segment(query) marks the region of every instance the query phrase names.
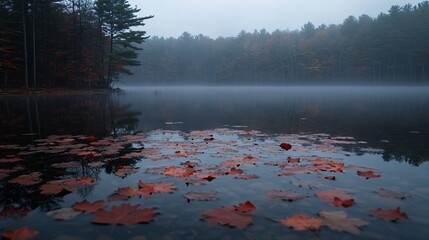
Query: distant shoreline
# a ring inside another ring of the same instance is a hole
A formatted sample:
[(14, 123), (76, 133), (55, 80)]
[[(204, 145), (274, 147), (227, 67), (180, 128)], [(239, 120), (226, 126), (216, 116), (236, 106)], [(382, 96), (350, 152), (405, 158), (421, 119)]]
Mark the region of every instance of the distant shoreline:
[(105, 89), (84, 89), (62, 88), (46, 88), (28, 89), (16, 87), (8, 87), (4, 88), (0, 88), (0, 96), (22, 96), (29, 95), (33, 96), (46, 95), (56, 95), (60, 96), (67, 95), (77, 95), (105, 93), (110, 93), (119, 92), (123, 91), (119, 88)]

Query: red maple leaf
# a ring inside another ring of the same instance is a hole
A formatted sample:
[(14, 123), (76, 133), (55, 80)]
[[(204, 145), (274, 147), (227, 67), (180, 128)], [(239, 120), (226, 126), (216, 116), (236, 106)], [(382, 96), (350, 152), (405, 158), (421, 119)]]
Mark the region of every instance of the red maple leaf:
[(328, 190), (322, 191), (316, 193), (316, 196), (320, 198), (320, 199), (324, 201), (332, 204), (335, 206), (340, 207), (344, 207), (346, 208), (351, 206), (355, 203), (353, 198), (348, 194), (344, 191), (339, 189), (332, 189)]
[(242, 229), (251, 224), (253, 216), (252, 213), (256, 208), (253, 204), (248, 201), (246, 203), (240, 204), (237, 206), (231, 206), (208, 210), (201, 212), (205, 217), (204, 221), (211, 223), (230, 226)]
[(242, 203), (237, 206), (234, 207), (236, 211), (243, 213), (250, 212), (254, 211), (256, 208), (250, 201), (246, 201), (245, 203)]
[(365, 177), (367, 179), (378, 178), (381, 176), (375, 172), (370, 170), (371, 171), (357, 171), (357, 175), (360, 176)]
[(17, 240), (24, 240), (29, 239), (38, 235), (38, 232), (33, 230), (31, 230), (26, 227), (22, 227), (16, 230), (7, 231), (3, 233), (2, 237), (6, 239)]
[(280, 222), (281, 223), (287, 226), (294, 228), (294, 229), (299, 231), (310, 230), (318, 230), (321, 226), (322, 223), (320, 218), (313, 218), (307, 215), (303, 214), (294, 214), (289, 218), (281, 219)]
[(94, 223), (101, 224), (112, 224), (127, 225), (139, 223), (147, 223), (151, 221), (155, 216), (159, 215), (155, 208), (138, 209), (140, 205), (139, 204), (135, 205), (125, 204), (120, 205), (122, 206), (113, 206), (111, 211), (101, 210), (97, 211), (93, 220)]
[(281, 143), (280, 146), (281, 148), (287, 151), (291, 149), (292, 147), (292, 145), (288, 143)]
[(57, 194), (65, 190), (69, 192), (73, 192), (75, 190), (74, 187), (69, 185), (65, 184), (64, 180), (53, 180), (55, 181), (50, 181), (40, 186), (41, 194), (47, 195), (56, 194)]
[(144, 188), (138, 189), (136, 189), (132, 187), (121, 187), (117, 189), (117, 193), (121, 196), (126, 197), (142, 196), (142, 195), (146, 197), (150, 195), (155, 192), (154, 188), (149, 186)]
[(86, 212), (91, 213), (95, 212), (104, 208), (104, 201), (100, 200), (96, 201), (92, 203), (87, 201), (88, 200), (85, 200), (81, 202), (77, 202), (72, 205), (73, 209), (76, 211)]
[(394, 209), (389, 209), (385, 210), (378, 208), (370, 211), (370, 213), (371, 215), (384, 220), (387, 221), (395, 221), (408, 218), (406, 213), (400, 211), (400, 207), (398, 207)]

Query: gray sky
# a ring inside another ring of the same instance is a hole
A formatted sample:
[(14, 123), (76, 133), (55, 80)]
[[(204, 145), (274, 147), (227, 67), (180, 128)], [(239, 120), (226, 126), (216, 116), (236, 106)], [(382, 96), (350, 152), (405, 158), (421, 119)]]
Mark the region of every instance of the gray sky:
[(132, 6), (136, 5), (141, 9), (140, 16), (155, 15), (155, 18), (148, 20), (144, 29), (150, 36), (179, 37), (185, 30), (194, 35), (201, 33), (214, 38), (221, 36), (236, 36), (243, 29), (250, 32), (264, 28), (270, 32), (279, 29), (283, 30), (287, 29), (291, 30), (300, 29), (308, 20), (317, 26), (323, 23), (328, 25), (340, 23), (350, 15), (359, 16), (363, 14), (367, 14), (372, 17), (376, 17), (381, 12), (387, 12), (393, 4), (402, 6), (408, 3), (415, 5), (424, 0), (128, 0)]

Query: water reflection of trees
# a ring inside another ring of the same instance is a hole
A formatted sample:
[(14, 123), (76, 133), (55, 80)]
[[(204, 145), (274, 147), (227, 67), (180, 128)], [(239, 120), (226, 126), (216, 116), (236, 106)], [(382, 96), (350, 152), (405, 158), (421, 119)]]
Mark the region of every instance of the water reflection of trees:
[[(33, 145), (35, 140), (45, 138), (51, 135), (93, 135), (100, 139), (109, 136), (114, 136), (133, 132), (138, 124), (139, 112), (130, 110), (130, 106), (122, 104), (118, 99), (106, 94), (76, 96), (41, 96), (19, 97), (0, 97), (0, 144), (29, 144)], [(30, 211), (39, 207), (43, 211), (49, 211), (61, 207), (63, 203), (63, 197), (69, 193), (65, 191), (54, 195), (42, 195), (39, 190), (40, 184), (29, 186), (24, 186), (8, 183), (9, 179), (25, 173), (21, 172), (11, 173), (10, 177), (4, 178), (0, 181), (0, 217), (8, 217), (17, 212)], [(97, 181), (102, 172), (112, 173), (112, 171), (105, 171), (115, 165), (114, 161), (102, 167), (89, 167), (86, 160), (80, 156), (66, 155), (56, 155), (39, 153), (31, 156), (31, 164), (27, 161), (25, 172), (32, 171), (37, 171), (42, 173), (43, 182), (59, 179), (89, 177)], [(67, 161), (80, 162), (80, 166), (66, 169), (54, 169), (50, 164)], [(94, 185), (77, 187), (76, 192), (82, 199), (88, 197), (94, 189)], [(137, 163), (137, 159), (120, 163), (124, 165)], [(12, 169), (13, 164), (0, 166)], [(3, 152), (0, 157), (6, 157)]]
[[(326, 91), (322, 90), (310, 91), (295, 90), (278, 92), (272, 90), (266, 91), (258, 89), (246, 91), (225, 90), (219, 91), (202, 89), (201, 91), (183, 90), (170, 90), (146, 91), (142, 94), (136, 94), (128, 97), (129, 103), (140, 103), (137, 108), (143, 113), (140, 118), (143, 123), (139, 128), (148, 131), (158, 128), (179, 128), (183, 130), (210, 129), (219, 127), (239, 125), (246, 125), (248, 130), (254, 129), (269, 133), (327, 133), (339, 136), (346, 135), (355, 137), (358, 141), (366, 141), (370, 147), (384, 149), (383, 157), (387, 161), (404, 161), (414, 165), (418, 165), (425, 161), (429, 160), (429, 149), (423, 144), (428, 141), (429, 111), (427, 104), (429, 100), (425, 94), (415, 92), (404, 94), (399, 92), (386, 92), (370, 89), (360, 92)], [(184, 124), (172, 126), (163, 125), (163, 121), (180, 121)], [(419, 130), (420, 134), (410, 134), (414, 130)], [(359, 152), (358, 148), (352, 151)]]
[(125, 133), (133, 131), (138, 124), (138, 117), (140, 113), (135, 111), (131, 111), (129, 105), (124, 105), (115, 97), (109, 94), (88, 94), (84, 95), (56, 96), (0, 97), (0, 142), (10, 144), (11, 142), (22, 143), (52, 135), (68, 134), (75, 135), (83, 134), (85, 135), (104, 136), (114, 133)]

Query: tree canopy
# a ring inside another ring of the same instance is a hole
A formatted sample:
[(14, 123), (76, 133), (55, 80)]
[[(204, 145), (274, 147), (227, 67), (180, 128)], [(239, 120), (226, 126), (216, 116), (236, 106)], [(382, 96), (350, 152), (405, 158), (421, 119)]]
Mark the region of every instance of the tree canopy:
[(0, 76), (2, 80), (0, 86), (22, 86), (31, 79), (30, 87), (36, 88), (41, 87), (109, 87), (121, 71), (130, 73), (126, 66), (134, 66), (139, 64), (137, 52), (146, 38), (146, 32), (135, 28), (145, 25), (143, 21), (152, 18), (153, 16), (139, 18), (135, 15), (141, 10), (133, 7), (125, 0), (48, 0), (44, 1), (26, 0), (5, 0), (0, 2)]
[(142, 66), (136, 69), (136, 82), (147, 84), (173, 85), (180, 84), (244, 84), (248, 85), (283, 84), (352, 84), (360, 83), (369, 84), (429, 84), (429, 2), (425, 1), (417, 5), (393, 6), (387, 14), (383, 13), (374, 18), (364, 15), (358, 17), (350, 16), (340, 24), (327, 26), (323, 24), (317, 27), (311, 22), (306, 23), (299, 31), (279, 30), (270, 33), (265, 30), (250, 32), (242, 31), (235, 37), (221, 37), (214, 39), (201, 35), (192, 35), (186, 32), (177, 38), (153, 37), (146, 42), (144, 53), (141, 57)]

